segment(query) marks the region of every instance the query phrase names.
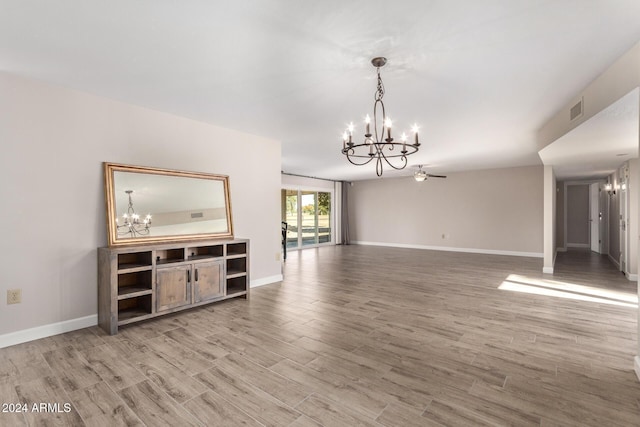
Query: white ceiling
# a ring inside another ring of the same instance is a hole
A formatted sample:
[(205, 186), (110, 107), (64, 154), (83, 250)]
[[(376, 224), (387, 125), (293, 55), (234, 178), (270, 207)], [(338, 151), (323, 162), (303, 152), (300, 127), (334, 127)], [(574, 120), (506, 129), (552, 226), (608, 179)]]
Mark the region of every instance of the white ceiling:
[[(385, 106), (400, 132), (414, 122), (421, 124), (421, 151), (408, 159), (411, 164), (426, 164), (430, 173), (486, 168), (540, 164), (534, 133), (568, 101), (640, 39), (640, 0), (465, 0), (326, 1), (244, 0), (240, 1), (96, 0), (0, 0), (0, 70), (6, 71), (282, 141), (282, 168), (285, 172), (337, 179), (363, 179), (375, 177), (374, 166), (354, 167), (340, 154), (342, 130), (350, 120), (359, 125), (364, 115), (372, 113), (376, 73), (369, 60), (375, 56), (387, 56), (389, 63), (381, 72), (386, 86)], [(395, 175), (386, 169), (385, 176)]]

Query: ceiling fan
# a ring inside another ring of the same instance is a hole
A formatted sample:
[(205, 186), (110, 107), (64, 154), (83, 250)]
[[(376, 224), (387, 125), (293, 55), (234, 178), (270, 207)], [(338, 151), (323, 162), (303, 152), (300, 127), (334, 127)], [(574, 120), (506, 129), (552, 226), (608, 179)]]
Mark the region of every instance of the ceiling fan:
[(428, 177), (435, 178), (447, 178), (447, 176), (441, 175), (439, 175), (429, 174), (422, 170), (423, 165), (418, 165), (418, 169), (419, 170), (414, 173), (414, 178), (417, 182), (421, 182), (427, 180)]

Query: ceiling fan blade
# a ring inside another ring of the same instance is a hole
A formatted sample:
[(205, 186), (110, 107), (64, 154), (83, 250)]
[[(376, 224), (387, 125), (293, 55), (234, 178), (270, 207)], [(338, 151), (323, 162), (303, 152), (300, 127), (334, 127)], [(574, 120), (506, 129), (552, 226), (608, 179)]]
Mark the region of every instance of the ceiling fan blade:
[(447, 176), (441, 175), (439, 175), (427, 174), (428, 177), (437, 178), (447, 178)]

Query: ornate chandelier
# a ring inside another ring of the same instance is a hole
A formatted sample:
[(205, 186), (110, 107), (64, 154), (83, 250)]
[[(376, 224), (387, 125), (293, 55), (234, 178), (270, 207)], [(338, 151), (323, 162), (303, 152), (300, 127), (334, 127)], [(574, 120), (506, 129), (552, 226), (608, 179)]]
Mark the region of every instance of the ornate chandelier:
[[(385, 107), (382, 99), (385, 93), (383, 84), (380, 74), (380, 68), (386, 64), (387, 60), (383, 57), (372, 58), (371, 64), (377, 69), (377, 88), (375, 94), (375, 99), (373, 115), (374, 135), (370, 130), (371, 119), (368, 114), (365, 119), (365, 127), (364, 142), (357, 144), (353, 142), (354, 124), (350, 123), (343, 135), (343, 147), (342, 152), (352, 164), (359, 166), (367, 164), (376, 159), (376, 176), (382, 176), (383, 170), (383, 160), (392, 168), (398, 170), (404, 169), (407, 165), (407, 156), (417, 152), (420, 145), (418, 138), (418, 126), (414, 124), (412, 128), (414, 135), (414, 140), (413, 144), (407, 143), (407, 135), (403, 132), (400, 142), (396, 142), (391, 136), (392, 120), (386, 116)], [(378, 115), (379, 110), (382, 114), (380, 121)], [(379, 123), (381, 127), (379, 132)]]
[(128, 194), (128, 207), (127, 212), (122, 215), (125, 224), (120, 225), (116, 217), (116, 223), (118, 235), (123, 235), (130, 234), (132, 237), (140, 235), (148, 235), (150, 231), (151, 215), (148, 213), (141, 223), (139, 214), (136, 214), (133, 206), (132, 197), (133, 190), (127, 190), (124, 192)]

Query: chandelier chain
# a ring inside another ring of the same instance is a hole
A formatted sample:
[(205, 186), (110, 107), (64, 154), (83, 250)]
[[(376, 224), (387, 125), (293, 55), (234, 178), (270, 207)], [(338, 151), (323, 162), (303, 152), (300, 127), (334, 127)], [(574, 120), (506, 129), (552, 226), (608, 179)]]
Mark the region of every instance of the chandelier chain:
[(385, 93), (385, 91), (384, 87), (380, 73), (380, 69), (381, 68), (377, 67), (377, 89), (375, 95), (375, 101), (381, 101)]

